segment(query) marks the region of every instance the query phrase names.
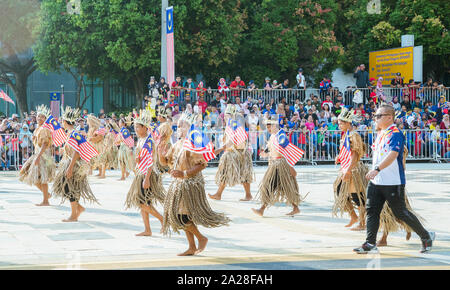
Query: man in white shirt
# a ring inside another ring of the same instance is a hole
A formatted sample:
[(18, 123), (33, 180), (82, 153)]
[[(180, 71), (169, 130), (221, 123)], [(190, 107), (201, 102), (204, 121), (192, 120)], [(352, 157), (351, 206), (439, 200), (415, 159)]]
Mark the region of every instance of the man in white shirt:
[(403, 153), (405, 141), (405, 135), (394, 125), (395, 111), (391, 105), (381, 105), (374, 117), (375, 117), (377, 126), (380, 130), (373, 147), (373, 160), (372, 169), (365, 177), (370, 180), (367, 190), (367, 201), (366, 205), (367, 219), (367, 235), (366, 242), (359, 248), (353, 250), (359, 254), (365, 254), (372, 251), (377, 251), (376, 244), (376, 236), (379, 228), (380, 220), (380, 214), (386, 201), (397, 219), (401, 220), (416, 232), (422, 241), (422, 248), (420, 252), (423, 253), (430, 251), (432, 247), (432, 242), (435, 236), (435, 232), (427, 232), (415, 215), (410, 212), (406, 207), (405, 200), (405, 172), (403, 162)]
[(303, 69), (301, 68), (299, 68), (298, 73), (296, 77), (297, 83), (297, 89), (301, 90), (299, 95), (302, 102), (305, 98), (305, 94), (306, 84), (305, 76), (303, 74)]

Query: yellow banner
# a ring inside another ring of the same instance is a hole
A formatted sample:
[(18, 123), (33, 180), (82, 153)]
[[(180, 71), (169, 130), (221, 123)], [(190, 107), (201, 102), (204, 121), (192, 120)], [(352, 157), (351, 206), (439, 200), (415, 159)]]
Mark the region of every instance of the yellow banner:
[(398, 48), (369, 52), (369, 77), (378, 80), (379, 77), (383, 77), (383, 85), (390, 85), (391, 81), (395, 76), (398, 72), (401, 73), (404, 83), (408, 83), (410, 79), (413, 79), (413, 51), (414, 47), (404, 47)]

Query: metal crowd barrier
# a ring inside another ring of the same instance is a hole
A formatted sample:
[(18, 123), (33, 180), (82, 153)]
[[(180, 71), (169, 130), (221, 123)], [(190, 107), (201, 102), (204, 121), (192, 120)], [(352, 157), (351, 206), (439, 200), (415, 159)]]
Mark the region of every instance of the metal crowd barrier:
[[(238, 96), (243, 104), (248, 99), (262, 99), (265, 103), (269, 103), (273, 98), (275, 103), (279, 103), (284, 99), (289, 104), (294, 104), (297, 99), (303, 103), (315, 96), (319, 97), (319, 101), (323, 101), (327, 95), (331, 96), (333, 102), (335, 102), (339, 94), (343, 97), (343, 103), (346, 105), (354, 105), (354, 95), (357, 90), (361, 91), (363, 98), (363, 103), (366, 104), (369, 97), (372, 92), (377, 92), (372, 88), (360, 88), (353, 87), (344, 89), (334, 88), (325, 91), (316, 88), (298, 89), (270, 89), (272, 90), (258, 89), (251, 90), (245, 89), (232, 89), (225, 91), (220, 91), (216, 89), (212, 89), (199, 93), (194, 89), (187, 91), (186, 89), (172, 90), (171, 93), (174, 97), (176, 103), (183, 103), (187, 95), (189, 95), (193, 104), (200, 98), (198, 97), (203, 96), (205, 102), (209, 103), (214, 100), (214, 96), (217, 91), (220, 95), (225, 95), (228, 100), (235, 102)], [(391, 102), (394, 97), (398, 97), (399, 103), (403, 101), (404, 97), (408, 95), (412, 104), (415, 97), (420, 97), (422, 102), (432, 101), (436, 105), (439, 101), (440, 97), (445, 97), (445, 101), (449, 100), (450, 94), (450, 88), (446, 87), (436, 88), (399, 88), (383, 87), (383, 94), (387, 102)]]
[[(443, 161), (450, 162), (450, 130), (409, 129), (407, 130), (402, 130), (406, 138), (406, 145), (408, 149), (408, 155), (406, 159), (409, 161), (429, 161), (439, 163)], [(291, 130), (287, 134), (292, 143), (305, 151), (304, 155), (300, 162), (315, 165), (319, 163), (325, 163), (334, 162), (339, 153), (341, 135), (342, 131), (320, 130), (307, 131)], [(0, 170), (19, 170), (34, 150), (31, 142), (27, 149), (22, 148), (19, 143), (16, 136), (9, 134), (2, 134), (0, 145)], [(249, 136), (248, 149), (252, 154), (253, 161), (255, 165), (262, 165), (267, 163), (267, 159), (259, 158), (259, 153), (266, 148), (270, 135), (267, 131), (248, 131)], [(358, 131), (365, 145), (365, 153), (361, 160), (370, 161), (372, 157), (372, 145), (376, 139), (376, 132), (370, 130)], [(222, 141), (224, 130), (215, 130), (203, 131), (206, 135), (213, 143), (216, 148), (220, 148), (224, 145)], [(52, 152), (57, 163), (59, 160), (59, 148), (52, 147)], [(218, 165), (220, 158), (220, 154), (216, 159), (209, 161), (213, 165)], [(176, 131), (172, 137), (172, 142), (176, 142)]]

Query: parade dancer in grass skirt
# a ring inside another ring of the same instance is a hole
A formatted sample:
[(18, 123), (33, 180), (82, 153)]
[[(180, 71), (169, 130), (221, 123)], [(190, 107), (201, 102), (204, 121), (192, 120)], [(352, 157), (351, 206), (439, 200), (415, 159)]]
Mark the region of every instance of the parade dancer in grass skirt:
[(56, 167), (54, 159), (51, 152), (52, 142), (52, 132), (43, 125), (50, 115), (50, 109), (43, 105), (36, 108), (38, 126), (33, 133), (32, 139), (34, 147), (34, 153), (24, 164), (19, 173), (19, 180), (31, 186), (35, 185), (43, 194), (43, 202), (35, 205), (40, 206), (50, 206), (49, 201), (50, 195), (48, 191), (48, 183), (52, 182)]
[[(252, 160), (252, 155), (248, 149), (248, 136), (245, 137), (245, 142), (242, 137), (242, 142), (239, 143), (235, 138), (237, 130), (230, 129), (233, 127), (236, 128), (239, 126), (238, 120), (235, 119), (241, 115), (236, 116), (236, 106), (229, 104), (226, 109), (225, 114), (225, 121), (227, 125), (227, 129), (223, 137), (223, 147), (215, 151), (216, 156), (217, 155), (224, 150), (225, 152), (220, 159), (218, 170), (215, 177), (215, 182), (219, 187), (217, 193), (213, 195), (209, 194), (209, 197), (216, 200), (221, 200), (222, 194), (226, 187), (232, 187), (238, 184), (242, 184), (245, 190), (245, 197), (239, 201), (249, 201), (253, 199), (250, 189), (250, 184), (254, 181), (254, 176)], [(243, 128), (242, 134), (247, 134)], [(243, 117), (239, 119), (243, 122)]]
[[(76, 121), (80, 116), (80, 110), (67, 107), (62, 112), (63, 127), (67, 132), (68, 139), (63, 148), (63, 156), (58, 167), (53, 184), (52, 191), (55, 197), (61, 197), (61, 204), (68, 198), (71, 205), (71, 214), (69, 218), (62, 221), (65, 222), (77, 222), (80, 215), (86, 209), (79, 203), (82, 198), (85, 202), (98, 203), (98, 202), (91, 189), (88, 182), (89, 167), (89, 162), (91, 157), (98, 153), (95, 149), (84, 137), (74, 130), (74, 125)], [(77, 141), (84, 142), (83, 148), (80, 148)]]
[(269, 166), (259, 186), (258, 196), (262, 204), (261, 208), (251, 210), (258, 215), (262, 217), (266, 208), (273, 205), (278, 202), (285, 202), (293, 206), (293, 210), (286, 215), (292, 216), (300, 212), (299, 205), (304, 199), (299, 192), (299, 186), (296, 179), (297, 173), (294, 167), (287, 160), (285, 156), (294, 157), (292, 150), (288, 155), (283, 156), (277, 146), (279, 144), (286, 148), (287, 146), (298, 149), (295, 153), (295, 160), (291, 163), (295, 164), (303, 155), (303, 151), (290, 144), (284, 131), (279, 129), (279, 124), (278, 117), (266, 120), (266, 125), (268, 130), (271, 135), (266, 148), (259, 156), (269, 158)]
[[(194, 255), (203, 251), (206, 247), (208, 240), (205, 236), (201, 234), (197, 227), (201, 225), (205, 227), (212, 228), (227, 225), (229, 220), (224, 214), (214, 212), (211, 208), (206, 198), (205, 187), (205, 182), (201, 171), (206, 168), (209, 157), (206, 160), (203, 154), (192, 152), (185, 148), (185, 141), (195, 145), (203, 150), (208, 147), (203, 143), (207, 143), (206, 139), (197, 127), (190, 131), (191, 126), (195, 121), (195, 117), (187, 113), (183, 113), (178, 122), (178, 127), (177, 132), (179, 139), (169, 150), (164, 146), (160, 146), (158, 154), (163, 165), (168, 164), (171, 169), (169, 172), (174, 179), (169, 187), (165, 201), (164, 208), (164, 222), (163, 231), (167, 236), (172, 230), (177, 233), (181, 230), (184, 230), (188, 241), (189, 247), (185, 252), (178, 254), (179, 256)], [(210, 148), (209, 154), (213, 154), (213, 148)], [(194, 236), (198, 241), (198, 246), (196, 246)]]
[(119, 128), (112, 119), (108, 119), (105, 127), (107, 132), (104, 137), (103, 142), (103, 150), (100, 154), (98, 162), (100, 163), (101, 169), (101, 174), (98, 179), (102, 179), (106, 178), (106, 170), (112, 169), (116, 168), (118, 163), (117, 159), (118, 149), (115, 144), (116, 138)]
[[(156, 148), (164, 145), (169, 151), (172, 145), (170, 140), (173, 133), (172, 126), (168, 119), (168, 110), (164, 107), (160, 106), (157, 111), (157, 119), (160, 124), (154, 132), (154, 137), (156, 144)], [(161, 174), (167, 173), (170, 168), (167, 166), (163, 166), (160, 161), (158, 154), (155, 154), (156, 168)], [(158, 152), (157, 148), (155, 151)]]
[[(336, 157), (336, 164), (341, 163), (341, 167), (338, 175), (333, 185), (335, 199), (332, 212), (334, 216), (343, 215), (344, 211), (350, 214), (351, 220), (345, 227), (350, 227), (359, 220), (359, 225), (350, 230), (365, 230), (365, 214), (366, 192), (368, 181), (365, 176), (368, 172), (368, 168), (361, 160), (365, 153), (366, 149), (365, 145), (361, 137), (353, 128), (352, 124), (354, 116), (354, 109), (350, 109), (344, 108), (338, 118), (339, 129), (343, 132), (341, 139), (340, 155)], [(356, 206), (359, 211), (359, 219), (354, 209)], [(350, 150), (346, 149), (349, 144)]]
[[(87, 138), (90, 143), (99, 153), (103, 151), (103, 146), (104, 148), (103, 141), (105, 133), (104, 130), (102, 134), (100, 130), (101, 124), (101, 120), (96, 117), (91, 113), (87, 118), (87, 122), (89, 129), (87, 133)], [(96, 176), (99, 177), (102, 175), (102, 167), (99, 161), (100, 155), (97, 155), (91, 159), (90, 164), (90, 170), (89, 174), (92, 175), (92, 170), (98, 168), (99, 172)]]
[(116, 139), (116, 143), (119, 147), (117, 154), (118, 166), (121, 170), (121, 177), (118, 181), (123, 181), (129, 176), (130, 172), (134, 170), (135, 166), (135, 160), (133, 152), (134, 140), (126, 126), (125, 118), (124, 120), (123, 118), (119, 120), (119, 126), (120, 128), (118, 136)]
[(135, 177), (126, 198), (125, 205), (127, 209), (132, 207), (140, 209), (145, 228), (144, 232), (135, 235), (138, 236), (152, 236), (149, 218), (149, 213), (157, 218), (163, 226), (163, 217), (154, 207), (157, 202), (164, 204), (165, 190), (162, 184), (162, 178), (155, 168), (153, 160), (153, 156), (155, 156), (154, 143), (148, 131), (151, 121), (151, 114), (146, 110), (141, 110), (139, 116), (134, 121), (135, 131), (138, 137), (135, 153), (136, 159)]
[[(406, 223), (395, 217), (394, 213), (393, 213), (391, 208), (386, 203), (383, 207), (382, 211), (380, 215), (380, 227), (383, 231), (383, 235), (379, 241), (377, 242), (377, 246), (387, 246), (387, 238), (389, 233), (396, 232), (402, 230), (406, 231), (406, 240), (410, 240), (412, 229)], [(416, 216), (422, 224), (425, 220), (413, 210), (410, 203), (409, 199), (407, 195), (407, 191), (405, 189), (405, 202), (407, 210)], [(403, 155), (403, 164), (406, 168), (406, 156), (408, 156), (408, 150), (406, 146), (404, 146)]]

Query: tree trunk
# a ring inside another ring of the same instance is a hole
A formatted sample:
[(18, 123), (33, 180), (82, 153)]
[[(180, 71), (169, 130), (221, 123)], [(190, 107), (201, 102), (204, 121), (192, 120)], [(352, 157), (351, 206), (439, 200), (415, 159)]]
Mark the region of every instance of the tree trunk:
[(84, 97), (80, 107), (82, 108), (85, 104), (86, 102), (89, 98), (89, 96), (87, 96), (86, 89), (86, 85), (84, 81), (84, 79), (81, 80), (81, 81), (84, 94)]
[(26, 112), (28, 113), (27, 91), (27, 83), (29, 74), (25, 71), (18, 71), (20, 72), (15, 72), (15, 84), (9, 87), (13, 88), (12, 89), (16, 97), (17, 102), (16, 107), (18, 105), (21, 116), (24, 116), (25, 111)]
[(133, 79), (133, 83), (135, 91), (135, 97), (136, 107), (138, 110), (142, 108), (142, 104), (144, 97), (144, 82), (142, 76), (138, 75), (135, 75)]

